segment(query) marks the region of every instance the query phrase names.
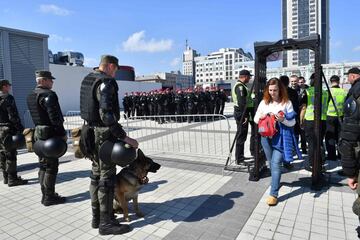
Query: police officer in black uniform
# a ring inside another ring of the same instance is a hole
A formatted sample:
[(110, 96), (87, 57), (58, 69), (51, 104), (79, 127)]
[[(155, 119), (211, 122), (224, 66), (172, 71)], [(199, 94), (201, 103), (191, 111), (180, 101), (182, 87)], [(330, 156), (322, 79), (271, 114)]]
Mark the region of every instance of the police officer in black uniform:
[(0, 80), (0, 168), (3, 174), (3, 178), (4, 184), (8, 184), (9, 187), (27, 184), (28, 180), (23, 180), (21, 177), (17, 176), (17, 153), (16, 149), (10, 149), (4, 144), (7, 138), (11, 138), (16, 134), (22, 134), (23, 128), (21, 121), (19, 117), (14, 97), (9, 93), (11, 89), (11, 83), (7, 80)]
[(103, 55), (99, 67), (85, 77), (81, 84), (80, 99), (80, 104), (81, 116), (90, 128), (94, 129), (95, 141), (95, 149), (94, 156), (92, 160), (92, 167), (90, 191), (92, 210), (92, 228), (99, 228), (100, 235), (121, 234), (131, 231), (129, 225), (121, 225), (114, 219), (113, 206), (115, 177), (116, 175), (116, 165), (108, 159), (100, 159), (98, 154), (100, 147), (104, 141), (109, 140), (114, 141), (120, 139), (134, 147), (138, 147), (138, 142), (134, 139), (128, 137), (122, 127), (118, 122), (120, 118), (118, 94), (118, 86), (114, 76), (119, 67), (117, 58), (110, 55)]
[[(175, 108), (175, 115), (183, 115), (185, 111), (185, 100), (184, 96), (182, 92), (182, 90), (178, 90), (177, 93), (174, 98), (174, 102), (176, 107)], [(179, 122), (183, 122), (184, 120), (184, 118), (180, 116), (180, 117), (177, 118), (178, 123)]]
[[(58, 98), (55, 92), (51, 91), (53, 84), (54, 77), (52, 76), (51, 72), (43, 70), (44, 71), (36, 71), (36, 77), (37, 87), (27, 96), (27, 104), (33, 121), (35, 125), (35, 131), (34, 136), (35, 140), (46, 140), (55, 137), (66, 139), (66, 132), (63, 125), (64, 119), (59, 105)], [(49, 157), (39, 156), (39, 161), (40, 165), (38, 174), (41, 187), (42, 195), (41, 203), (46, 206), (65, 203), (66, 198), (59, 195), (55, 192), (55, 185), (58, 171), (59, 159), (54, 157)]]
[[(357, 192), (359, 196), (355, 201), (353, 205), (353, 211), (356, 215), (360, 216), (360, 201), (359, 170), (360, 166), (359, 162), (360, 158), (360, 88), (360, 68), (352, 68), (347, 72), (348, 80), (352, 85), (347, 95), (344, 106), (344, 115), (343, 122), (341, 128), (339, 146), (339, 150), (341, 154), (341, 161), (344, 174), (348, 177), (348, 186), (353, 190), (357, 189)], [(358, 227), (357, 230), (359, 239), (360, 237), (360, 227)]]
[[(194, 93), (192, 89), (189, 89), (186, 95), (186, 114), (189, 115), (191, 115), (196, 114), (196, 110), (195, 101), (196, 98)], [(195, 118), (191, 119), (191, 116), (190, 116), (187, 117), (187, 122), (190, 123), (191, 123), (191, 121)]]
[(224, 89), (221, 88), (219, 91), (220, 110), (219, 114), (224, 115), (225, 103), (226, 103), (228, 98), (227, 97), (226, 92), (225, 94)]
[(129, 98), (128, 93), (125, 93), (125, 95), (123, 99), (124, 115), (125, 118), (128, 118), (130, 115), (130, 96)]

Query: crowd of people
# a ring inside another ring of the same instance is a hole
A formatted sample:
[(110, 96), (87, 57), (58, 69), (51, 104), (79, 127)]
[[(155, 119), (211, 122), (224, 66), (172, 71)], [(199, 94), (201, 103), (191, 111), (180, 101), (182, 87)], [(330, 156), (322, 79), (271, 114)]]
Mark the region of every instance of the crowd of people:
[[(210, 114), (219, 114), (223, 115), (225, 106), (225, 103), (228, 99), (224, 89), (213, 87), (208, 87), (204, 89), (201, 87), (197, 87), (193, 89), (191, 88), (184, 90), (170, 90), (169, 88), (162, 90), (155, 90), (147, 92), (137, 92), (125, 93), (123, 100), (124, 111), (125, 117), (136, 116), (150, 116), (173, 115), (187, 115)], [(189, 117), (185, 118), (178, 118), (178, 120), (191, 122), (194, 118)], [(164, 123), (164, 118), (152, 118), (157, 120), (160, 123)]]
[[(314, 84), (316, 80), (314, 73), (310, 78), (310, 86), (306, 85), (304, 78), (293, 75), (289, 77), (271, 78), (266, 84), (261, 101), (255, 112), (254, 103), (254, 95), (247, 87), (252, 75), (246, 70), (240, 70), (239, 80), (232, 89), (232, 98), (234, 102), (234, 116), (237, 126), (235, 157), (237, 163), (241, 164), (245, 161), (244, 146), (247, 136), (249, 123), (251, 125), (250, 152), (254, 154), (255, 125), (268, 116), (273, 116), (277, 124), (278, 131), (271, 137), (261, 136), (261, 145), (271, 169), (271, 184), (270, 195), (267, 200), (268, 206), (275, 206), (278, 202), (282, 166), (289, 168), (295, 152), (300, 159), (304, 153), (308, 154), (306, 169), (311, 170), (313, 163), (314, 142), (315, 137), (314, 124), (314, 101), (315, 93)], [(114, 77), (119, 67), (117, 57), (106, 55), (101, 58), (99, 67), (85, 77), (81, 83), (80, 96), (80, 107), (81, 117), (85, 122), (81, 130), (85, 140), (86, 156), (92, 160), (90, 191), (92, 215), (91, 227), (98, 229), (101, 235), (122, 234), (131, 231), (130, 227), (116, 221), (113, 210), (114, 188), (116, 172), (116, 164), (110, 159), (100, 159), (99, 150), (105, 141), (122, 141), (135, 148), (139, 147), (137, 140), (130, 138), (119, 123), (120, 115), (120, 106), (118, 96), (118, 86)], [(359, 178), (360, 137), (360, 69), (352, 68), (347, 73), (349, 82), (352, 86), (348, 92), (340, 87), (340, 77), (335, 75), (330, 78), (331, 88), (322, 91), (321, 137), (324, 141), (327, 155), (321, 158), (321, 166), (326, 160), (335, 161), (341, 158), (344, 175), (348, 176), (348, 185), (353, 189), (357, 189), (360, 196)], [(197, 88), (174, 92), (168, 89), (149, 92), (126, 94), (124, 104), (126, 117), (134, 116), (200, 114), (222, 114), (227, 97), (222, 89), (206, 89)], [(27, 96), (27, 102), (35, 127), (33, 136), (35, 143), (56, 138), (66, 143), (66, 132), (63, 125), (64, 120), (56, 93), (51, 90), (55, 79), (48, 70), (36, 71), (36, 88)], [(10, 94), (11, 84), (8, 80), (0, 80), (0, 167), (6, 184), (10, 187), (26, 184), (28, 182), (17, 175), (16, 149), (6, 144), (13, 135), (22, 133), (23, 129), (17, 110), (14, 97)], [(67, 199), (55, 192), (55, 186), (59, 164), (58, 145), (55, 144), (53, 153), (35, 151), (39, 158), (39, 181), (42, 195), (41, 202), (44, 206), (48, 206), (65, 203)], [(353, 211), (360, 216), (360, 197), (354, 202)]]
[[(266, 159), (269, 163), (271, 174), (271, 183), (269, 196), (265, 202), (270, 206), (275, 206), (278, 202), (281, 174), (281, 167), (292, 168), (291, 162), (295, 152), (301, 160), (303, 154), (308, 153), (305, 169), (312, 171), (315, 141), (315, 92), (314, 81), (320, 81), (324, 79), (316, 79), (313, 73), (310, 78), (310, 86), (305, 84), (305, 79), (296, 75), (273, 78), (267, 81), (263, 94), (263, 97), (255, 113), (254, 122), (258, 124), (267, 117), (273, 117), (277, 129), (272, 136), (261, 136), (261, 146), (264, 151)], [(348, 70), (347, 79), (351, 86), (348, 92), (340, 86), (340, 77), (336, 75), (331, 76), (330, 80), (331, 88), (322, 89), (321, 100), (321, 122), (319, 131), (320, 135), (322, 153), (320, 163), (323, 172), (325, 161), (337, 161), (341, 159), (342, 170), (337, 173), (348, 177), (348, 185), (352, 190), (357, 190), (358, 196), (353, 205), (353, 211), (360, 219), (360, 176), (359, 171), (360, 143), (360, 69), (355, 67)], [(246, 140), (248, 124), (254, 110), (250, 92), (247, 85), (251, 77), (250, 71), (242, 70), (238, 82), (232, 89), (234, 104), (234, 114), (238, 127), (235, 157), (238, 164), (242, 164), (245, 160), (244, 153), (244, 144)], [(250, 145), (250, 151), (253, 155), (252, 148), (253, 141)], [(357, 230), (360, 239), (360, 226)], [(300, 153), (299, 144), (302, 151)]]

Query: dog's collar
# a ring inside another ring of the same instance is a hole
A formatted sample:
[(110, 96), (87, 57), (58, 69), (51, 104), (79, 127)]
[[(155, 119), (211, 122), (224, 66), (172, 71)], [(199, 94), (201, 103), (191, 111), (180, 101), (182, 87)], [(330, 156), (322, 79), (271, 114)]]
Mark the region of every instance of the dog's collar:
[[(125, 176), (128, 174), (135, 178), (136, 180), (137, 178), (138, 183), (142, 185), (145, 184), (147, 184), (149, 180), (147, 176), (146, 176), (143, 178), (142, 179), (137, 176), (136, 173), (129, 168), (126, 168), (122, 170)], [(125, 178), (130, 184), (135, 185), (136, 185), (136, 183), (130, 180), (128, 179), (130, 178)]]

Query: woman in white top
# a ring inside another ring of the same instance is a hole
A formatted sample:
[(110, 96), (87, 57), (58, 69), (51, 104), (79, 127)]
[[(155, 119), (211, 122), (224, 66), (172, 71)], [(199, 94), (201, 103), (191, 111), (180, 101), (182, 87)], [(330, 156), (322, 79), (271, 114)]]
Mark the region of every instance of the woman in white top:
[[(257, 109), (254, 119), (255, 123), (258, 123), (260, 119), (264, 117), (268, 114), (274, 114), (276, 120), (279, 124), (283, 124), (288, 127), (293, 127), (295, 124), (295, 118), (289, 120), (284, 116), (289, 115), (294, 115), (293, 107), (291, 102), (288, 98), (287, 91), (284, 85), (280, 82), (278, 78), (273, 78), (268, 81), (266, 86), (264, 90), (264, 94), (263, 99), (260, 103)], [(276, 205), (280, 186), (281, 171), (281, 167), (283, 159), (283, 154), (284, 150), (282, 144), (281, 145), (282, 139), (281, 133), (280, 131), (272, 138), (261, 137), (261, 143), (265, 153), (266, 157), (270, 164), (271, 174), (272, 179), (271, 182), (271, 186), (270, 195), (267, 200), (267, 204), (270, 206)]]

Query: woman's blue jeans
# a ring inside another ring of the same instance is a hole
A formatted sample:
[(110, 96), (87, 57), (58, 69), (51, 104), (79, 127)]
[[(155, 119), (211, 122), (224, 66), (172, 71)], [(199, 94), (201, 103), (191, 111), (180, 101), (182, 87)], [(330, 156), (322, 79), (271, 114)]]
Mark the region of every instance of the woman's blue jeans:
[(278, 197), (279, 187), (280, 189), (281, 168), (282, 163), (283, 159), (283, 153), (276, 149), (271, 146), (271, 139), (263, 137), (261, 137), (261, 143), (265, 153), (266, 157), (270, 164), (271, 174), (271, 186), (270, 195), (276, 197)]

